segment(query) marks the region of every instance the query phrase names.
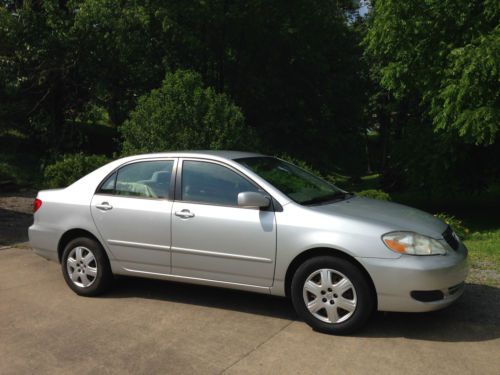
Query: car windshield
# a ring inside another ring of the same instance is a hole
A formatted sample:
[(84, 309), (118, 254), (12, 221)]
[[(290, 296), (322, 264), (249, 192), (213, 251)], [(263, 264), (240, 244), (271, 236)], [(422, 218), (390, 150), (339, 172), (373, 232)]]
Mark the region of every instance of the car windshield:
[(236, 161), (248, 168), (270, 183), (295, 202), (304, 205), (320, 204), (344, 199), (350, 194), (292, 164), (273, 157), (251, 157), (237, 159)]

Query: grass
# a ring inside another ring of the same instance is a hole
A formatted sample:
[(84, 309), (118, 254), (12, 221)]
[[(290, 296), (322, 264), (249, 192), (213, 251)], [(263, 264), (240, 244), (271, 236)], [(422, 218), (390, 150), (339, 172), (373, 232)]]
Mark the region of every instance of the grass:
[(471, 234), (464, 242), (469, 250), (470, 263), (471, 267), (471, 273), (469, 277), (469, 282), (484, 284), (499, 287), (500, 285), (500, 228), (494, 231), (476, 232)]

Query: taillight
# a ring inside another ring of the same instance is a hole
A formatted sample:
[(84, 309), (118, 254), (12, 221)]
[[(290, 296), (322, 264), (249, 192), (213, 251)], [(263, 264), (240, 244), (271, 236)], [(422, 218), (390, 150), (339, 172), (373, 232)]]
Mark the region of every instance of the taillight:
[(42, 201), (40, 199), (36, 198), (34, 201), (33, 206), (33, 212), (35, 213), (42, 205)]

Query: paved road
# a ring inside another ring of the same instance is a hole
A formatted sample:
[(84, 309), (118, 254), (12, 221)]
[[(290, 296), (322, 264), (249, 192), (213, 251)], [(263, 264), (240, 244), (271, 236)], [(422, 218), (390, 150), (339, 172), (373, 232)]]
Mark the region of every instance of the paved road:
[(268, 296), (204, 287), (148, 280), (122, 278), (116, 281), (113, 292), (101, 298), (80, 298), (66, 287), (57, 264), (45, 261), (25, 248), (0, 249), (0, 374), (45, 373), (192, 373), (215, 374), (219, 373), (354, 374), (469, 374), (500, 374), (500, 289), (470, 284), (466, 295), (454, 306), (441, 312), (429, 314), (377, 314), (363, 332), (353, 337), (336, 337), (317, 333), (297, 319), (288, 300)]

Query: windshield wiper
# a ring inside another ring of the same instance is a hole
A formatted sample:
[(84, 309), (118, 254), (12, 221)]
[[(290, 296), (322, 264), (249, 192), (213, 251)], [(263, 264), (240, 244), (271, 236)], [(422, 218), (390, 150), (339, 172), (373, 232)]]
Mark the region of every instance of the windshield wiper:
[(345, 192), (341, 192), (339, 191), (332, 194), (330, 194), (313, 198), (309, 200), (300, 203), (303, 205), (308, 205), (324, 203), (346, 199), (354, 195), (353, 193)]

